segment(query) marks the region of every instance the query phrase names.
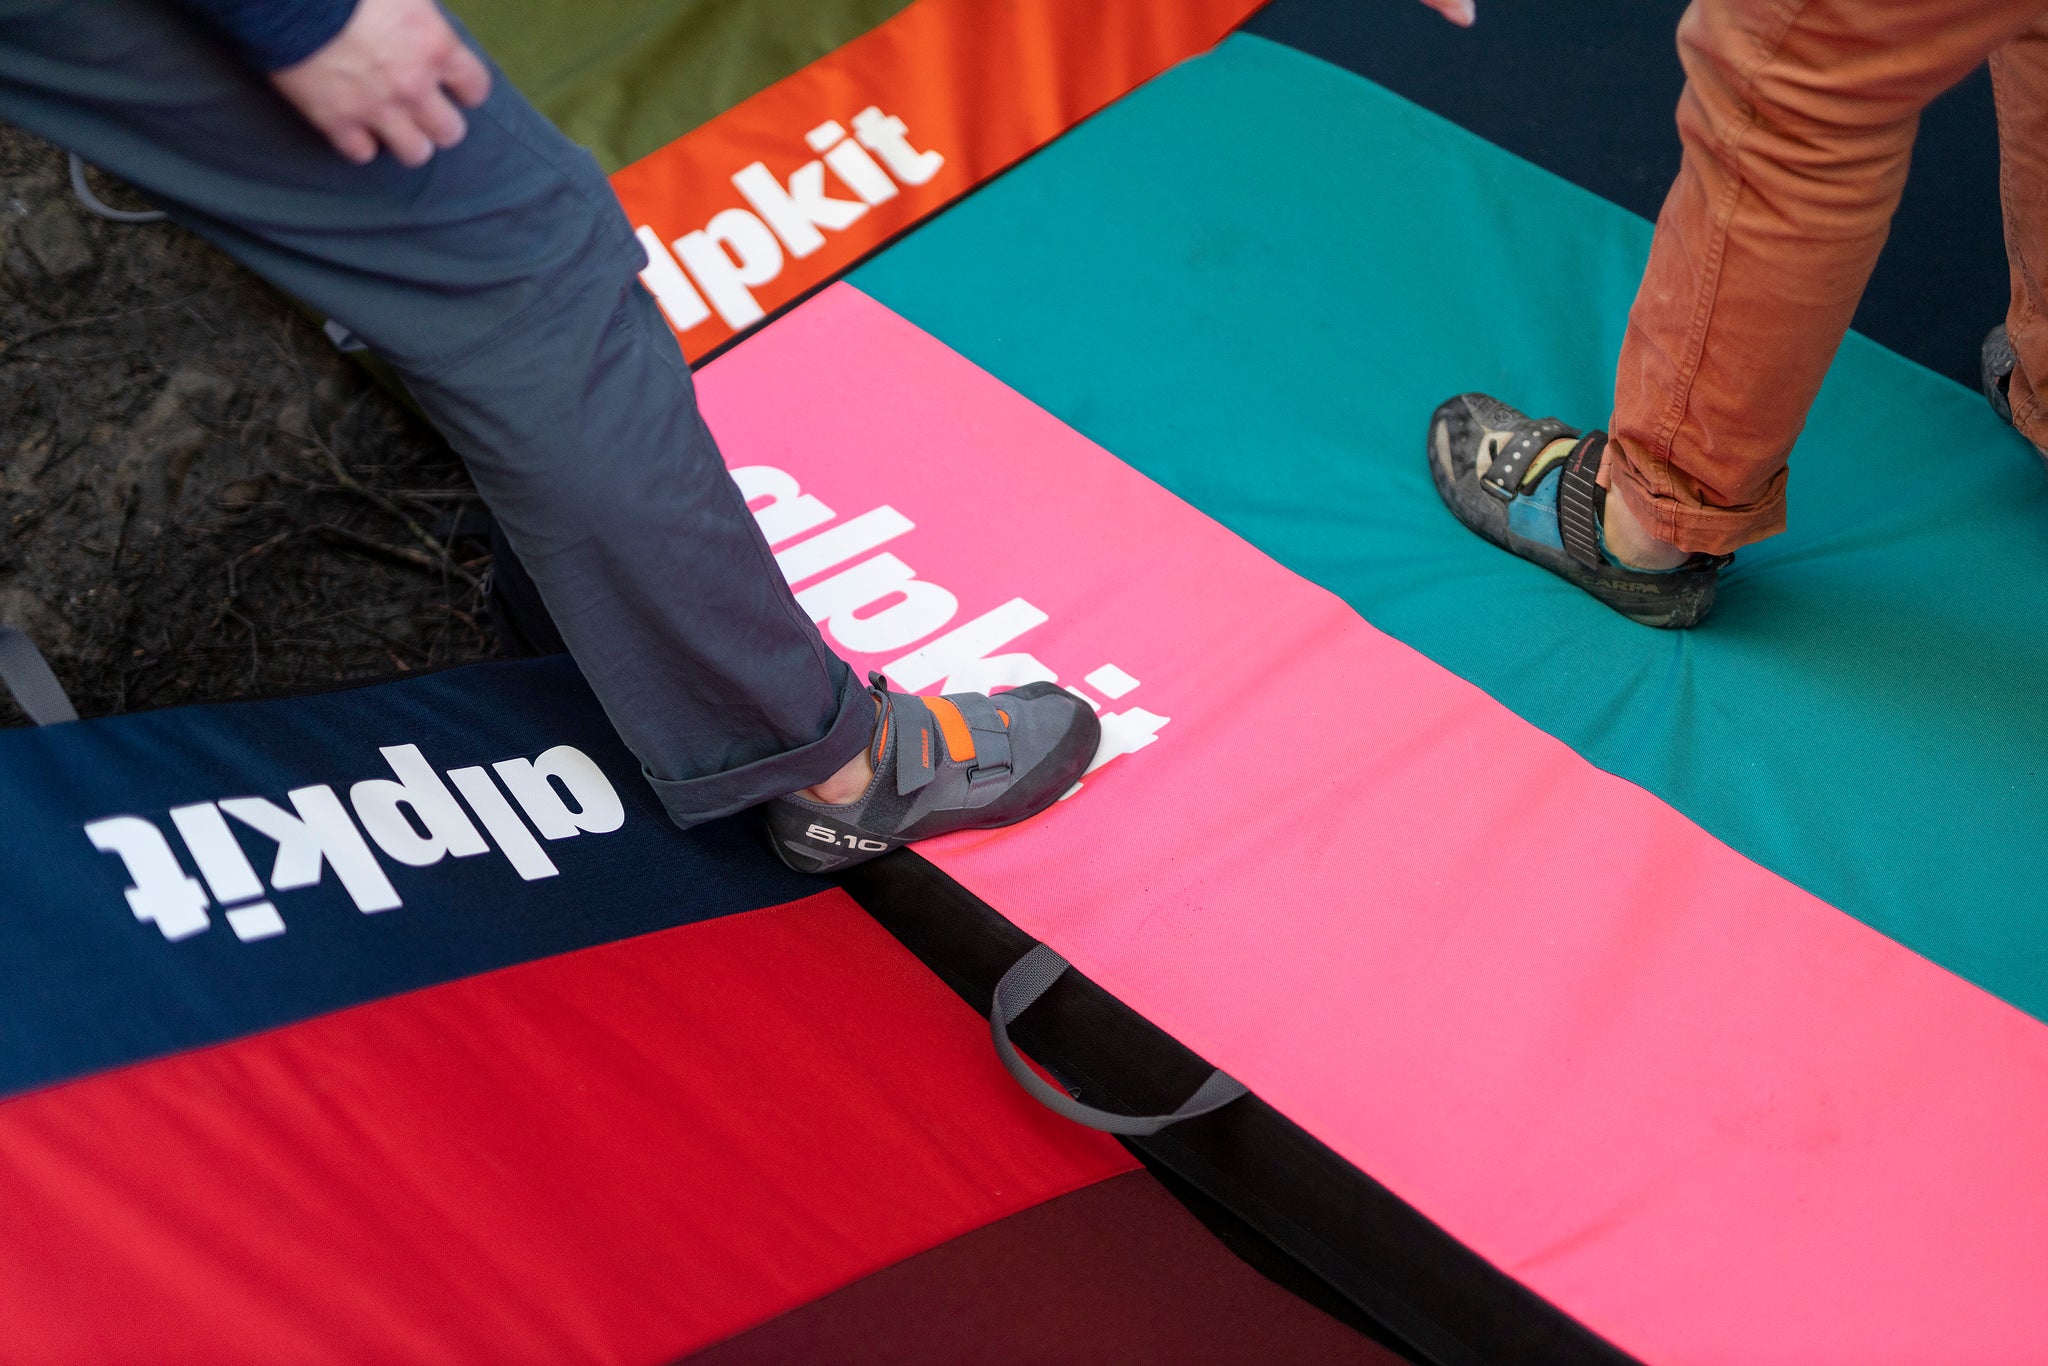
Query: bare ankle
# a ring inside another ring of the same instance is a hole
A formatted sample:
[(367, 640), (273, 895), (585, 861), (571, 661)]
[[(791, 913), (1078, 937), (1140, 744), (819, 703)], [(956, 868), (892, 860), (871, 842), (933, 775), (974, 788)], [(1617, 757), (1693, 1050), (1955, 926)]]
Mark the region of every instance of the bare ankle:
[(1602, 530), (1610, 556), (1627, 567), (1654, 571), (1675, 568), (1689, 558), (1690, 553), (1653, 536), (1637, 517), (1625, 499), (1611, 492), (1605, 503)]
[(856, 801), (866, 790), (872, 780), (874, 772), (872, 761), (867, 750), (863, 750), (823, 782), (801, 790), (799, 795), (824, 804), (841, 805)]

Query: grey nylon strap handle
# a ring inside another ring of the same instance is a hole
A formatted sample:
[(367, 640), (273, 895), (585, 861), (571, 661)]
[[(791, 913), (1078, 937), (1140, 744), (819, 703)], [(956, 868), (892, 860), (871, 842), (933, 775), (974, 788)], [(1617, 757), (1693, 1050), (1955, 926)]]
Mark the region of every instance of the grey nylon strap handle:
[(13, 627), (0, 624), (0, 684), (4, 684), (24, 713), (38, 726), (78, 720), (78, 716), (67, 695), (39, 651), (27, 635)]
[(1006, 1069), (1032, 1096), (1048, 1108), (1074, 1122), (1106, 1133), (1146, 1137), (1182, 1120), (1212, 1112), (1246, 1094), (1246, 1087), (1220, 1070), (1214, 1071), (1187, 1101), (1170, 1114), (1146, 1116), (1127, 1115), (1088, 1106), (1048, 1083), (1025, 1062), (1008, 1036), (1008, 1027), (1070, 967), (1066, 960), (1048, 946), (1040, 943), (1010, 968), (996, 986), (990, 1020), (995, 1047)]
[(135, 224), (152, 223), (165, 220), (168, 216), (163, 210), (118, 210), (104, 203), (92, 190), (85, 174), (85, 163), (76, 152), (69, 154), (70, 178), (75, 197), (84, 208), (101, 217), (118, 223)]

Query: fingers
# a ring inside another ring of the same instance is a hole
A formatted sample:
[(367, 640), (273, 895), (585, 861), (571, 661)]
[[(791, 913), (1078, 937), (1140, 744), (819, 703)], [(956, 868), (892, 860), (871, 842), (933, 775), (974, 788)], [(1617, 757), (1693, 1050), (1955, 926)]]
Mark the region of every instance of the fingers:
[(488, 63), (464, 43), (433, 0), (357, 0), (353, 14), (338, 35), (303, 61), (270, 74), (273, 85), (347, 160), (361, 165), (373, 161), (382, 147), (407, 168), (424, 166), (436, 152), (462, 143), (469, 129), (462, 109), (479, 107), (489, 95), (493, 79)]
[[(330, 133), (330, 141), (349, 159), (361, 165), (373, 159), (379, 143), (406, 168), (425, 166), (436, 150), (455, 148), (467, 135), (467, 121), (450, 96), (463, 97), (439, 84), (430, 84), (418, 93), (387, 105), (372, 125), (354, 127), (343, 133)], [(471, 59), (482, 79), (481, 91), (487, 95), (490, 75), (465, 47), (458, 50)], [(473, 83), (468, 88), (473, 95), (480, 89)]]
[(441, 83), (457, 102), (467, 108), (479, 107), (487, 97), (492, 83), (488, 68), (471, 49), (457, 41), (451, 58), (444, 64), (441, 75)]
[(401, 110), (381, 124), (377, 134), (396, 159), (410, 168), (425, 164), (435, 149), (447, 150), (459, 144), (467, 134), (467, 123), (456, 103), (472, 108), (481, 104), (490, 90), (490, 73), (482, 61), (450, 33), (447, 54), (434, 62), (435, 72), (405, 100)]
[(440, 88), (436, 87), (428, 96), (415, 102), (412, 111), (414, 124), (431, 142), (433, 146), (445, 150), (461, 142), (466, 133), (466, 120)]
[(378, 150), (378, 140), (367, 128), (360, 125), (349, 125), (340, 128), (324, 130), (332, 146), (347, 160), (358, 165), (367, 164), (375, 158)]
[(1423, 0), (1423, 3), (1453, 23), (1463, 27), (1471, 27), (1476, 19), (1476, 9), (1474, 0)]
[(421, 127), (409, 110), (393, 110), (377, 123), (375, 130), (377, 140), (404, 166), (415, 169), (425, 165), (431, 158), (435, 149), (435, 142)]

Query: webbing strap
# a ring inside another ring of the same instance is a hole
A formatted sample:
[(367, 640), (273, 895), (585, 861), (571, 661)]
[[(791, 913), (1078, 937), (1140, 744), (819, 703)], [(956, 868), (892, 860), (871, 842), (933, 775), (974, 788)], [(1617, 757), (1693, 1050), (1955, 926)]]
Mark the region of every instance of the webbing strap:
[(76, 152), (69, 154), (69, 167), (71, 184), (77, 201), (89, 211), (101, 217), (115, 222), (133, 224), (153, 223), (164, 220), (169, 216), (162, 210), (118, 210), (104, 203), (92, 190), (86, 176), (86, 165)]
[(1551, 416), (1527, 423), (1494, 458), (1480, 480), (1482, 487), (1507, 501), (1520, 494), (1524, 474), (1537, 456), (1555, 440), (1578, 436), (1578, 430)]
[(996, 986), (990, 1020), (995, 1047), (1006, 1069), (1034, 1098), (1063, 1117), (1093, 1129), (1118, 1135), (1148, 1136), (1182, 1120), (1212, 1112), (1248, 1093), (1244, 1086), (1219, 1069), (1214, 1071), (1186, 1102), (1170, 1114), (1146, 1116), (1126, 1115), (1087, 1105), (1047, 1082), (1025, 1062), (1008, 1036), (1008, 1026), (1032, 1004), (1070, 967), (1066, 960), (1048, 946), (1040, 943), (1010, 968)]
[(28, 636), (17, 628), (0, 624), (0, 684), (4, 684), (22, 711), (38, 726), (78, 720), (78, 716), (67, 695), (40, 652)]

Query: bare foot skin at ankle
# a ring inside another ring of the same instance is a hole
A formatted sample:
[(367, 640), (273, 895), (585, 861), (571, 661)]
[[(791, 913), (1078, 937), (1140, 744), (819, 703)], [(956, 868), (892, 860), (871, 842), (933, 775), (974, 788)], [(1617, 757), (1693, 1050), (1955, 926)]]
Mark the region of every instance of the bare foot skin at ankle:
[(1642, 524), (1622, 496), (1610, 493), (1605, 503), (1603, 530), (1609, 554), (1628, 567), (1656, 571), (1675, 568), (1689, 558), (1690, 552), (1654, 538)]
[(839, 805), (855, 801), (865, 792), (873, 777), (874, 769), (869, 751), (864, 749), (826, 781), (800, 791), (799, 795), (821, 803)]

